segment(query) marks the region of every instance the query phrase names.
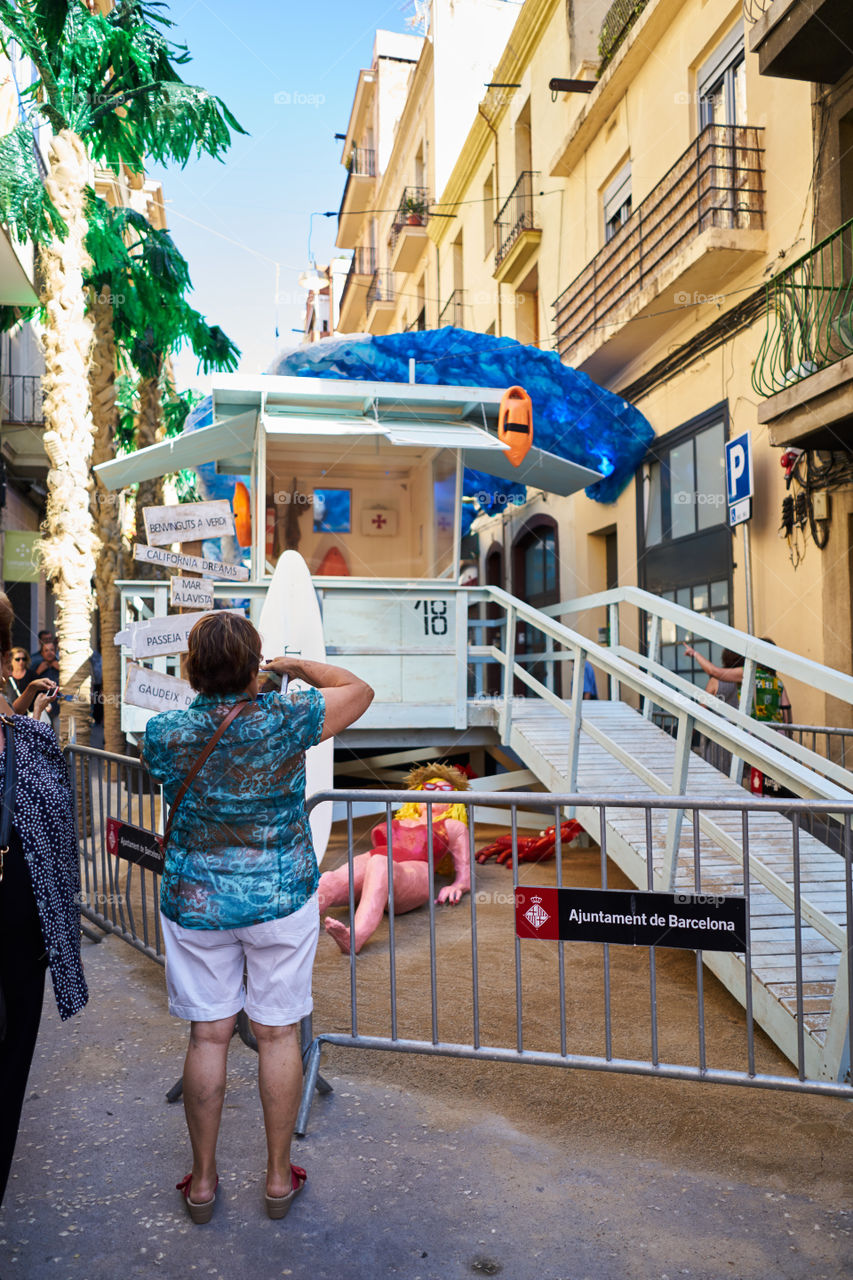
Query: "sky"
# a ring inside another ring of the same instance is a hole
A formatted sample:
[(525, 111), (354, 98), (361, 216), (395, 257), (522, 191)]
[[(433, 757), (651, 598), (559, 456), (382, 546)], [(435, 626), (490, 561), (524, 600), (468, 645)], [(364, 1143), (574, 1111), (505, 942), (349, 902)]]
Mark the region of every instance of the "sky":
[[(346, 131), (359, 68), (370, 65), (376, 27), (405, 31), (413, 6), (406, 0), (208, 0), (172, 0), (167, 13), (175, 25), (172, 37), (188, 45), (193, 61), (181, 69), (185, 82), (201, 85), (222, 98), (250, 136), (236, 135), (223, 163), (204, 157), (185, 166), (151, 167), (149, 176), (163, 182), (169, 231), (189, 264), (194, 290), (189, 300), (209, 321), (220, 325), (242, 351), (240, 372), (263, 372), (279, 348), (298, 342), (305, 296), (297, 277), (307, 269), (310, 214), (338, 209), (346, 175), (341, 163), (341, 144), (333, 136)], [(324, 264), (335, 251), (336, 218), (314, 217), (311, 255)], [(186, 350), (174, 362), (179, 388), (209, 386)], [(279, 302), (276, 308), (276, 263), (279, 267)]]

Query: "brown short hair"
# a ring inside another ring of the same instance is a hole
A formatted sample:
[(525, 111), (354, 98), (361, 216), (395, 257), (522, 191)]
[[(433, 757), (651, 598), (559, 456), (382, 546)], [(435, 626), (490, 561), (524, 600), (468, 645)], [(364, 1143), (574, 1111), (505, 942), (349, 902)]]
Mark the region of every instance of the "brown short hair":
[(0, 654), (8, 654), (12, 647), (12, 629), (14, 622), (14, 611), (6, 593), (0, 592)]
[(241, 615), (222, 610), (213, 612), (198, 620), (190, 632), (188, 642), (187, 676), (193, 688), (202, 694), (230, 694), (244, 691), (259, 669), (262, 650), (261, 639), (255, 627)]

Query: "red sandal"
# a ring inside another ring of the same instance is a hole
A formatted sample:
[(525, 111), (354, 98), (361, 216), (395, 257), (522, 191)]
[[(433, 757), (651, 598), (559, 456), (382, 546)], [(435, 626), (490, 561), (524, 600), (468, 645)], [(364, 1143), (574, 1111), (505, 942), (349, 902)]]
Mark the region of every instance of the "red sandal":
[(217, 1175), (213, 1198), (204, 1202), (197, 1202), (190, 1200), (189, 1195), (192, 1179), (192, 1174), (188, 1174), (183, 1180), (176, 1185), (176, 1189), (182, 1192), (190, 1217), (195, 1224), (204, 1224), (210, 1222), (215, 1202), (219, 1179)]
[(280, 1197), (275, 1197), (265, 1194), (265, 1203), (268, 1216), (272, 1219), (282, 1219), (287, 1215), (296, 1197), (302, 1190), (307, 1180), (307, 1175), (305, 1169), (291, 1164), (291, 1175), (292, 1189), (287, 1195)]

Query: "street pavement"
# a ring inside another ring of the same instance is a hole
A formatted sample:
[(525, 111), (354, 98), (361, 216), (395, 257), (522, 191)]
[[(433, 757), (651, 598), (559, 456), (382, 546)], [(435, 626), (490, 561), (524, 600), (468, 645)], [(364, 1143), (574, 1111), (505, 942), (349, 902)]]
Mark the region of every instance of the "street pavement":
[(853, 1274), (853, 1213), (849, 1208), (853, 1112), (848, 1101), (510, 1065), (418, 1058), (357, 1050), (327, 1050), (322, 1070), (335, 1092), (315, 1099), (307, 1136), (296, 1143), (294, 1160), (308, 1168), (308, 1186), (284, 1222), (270, 1222), (262, 1210), (263, 1133), (252, 1052), (234, 1040), (219, 1155), (221, 1183), (214, 1219), (205, 1227), (192, 1225), (173, 1186), (190, 1167), (182, 1106), (165, 1102), (166, 1091), (180, 1073), (186, 1032), (167, 1012), (161, 969), (116, 937), (83, 945), (92, 999), (86, 1011), (62, 1026), (49, 993), (13, 1170), (0, 1220), (1, 1280), (128, 1280), (150, 1276), (314, 1280), (387, 1277), (434, 1280), (499, 1274), (512, 1280), (831, 1280)]

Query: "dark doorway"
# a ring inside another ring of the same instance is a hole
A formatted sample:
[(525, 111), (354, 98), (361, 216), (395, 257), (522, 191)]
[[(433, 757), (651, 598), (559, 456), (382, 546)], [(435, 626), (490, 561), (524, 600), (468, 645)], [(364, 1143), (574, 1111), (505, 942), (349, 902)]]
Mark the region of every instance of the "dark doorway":
[[(513, 589), (515, 595), (536, 609), (559, 602), (559, 554), (557, 525), (553, 518), (545, 516), (531, 517), (513, 542)], [(518, 627), (516, 638), (516, 651), (519, 656), (542, 652), (553, 645), (542, 633), (522, 623)], [(561, 696), (562, 681), (559, 663), (525, 663), (532, 676)], [(520, 681), (516, 681), (515, 692), (518, 696), (534, 696), (532, 690)]]
[[(504, 584), (503, 549), (496, 544), (488, 551), (485, 562), (485, 577), (486, 585), (503, 589)], [(486, 665), (485, 692), (490, 695), (500, 694), (502, 687), (502, 669), (499, 664), (491, 662)], [(485, 607), (485, 619), (490, 620), (500, 620), (504, 615), (503, 609), (496, 602), (488, 602)], [(500, 627), (483, 628), (484, 644), (494, 643), (499, 646), (502, 636)]]

